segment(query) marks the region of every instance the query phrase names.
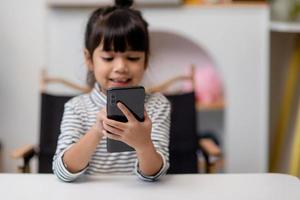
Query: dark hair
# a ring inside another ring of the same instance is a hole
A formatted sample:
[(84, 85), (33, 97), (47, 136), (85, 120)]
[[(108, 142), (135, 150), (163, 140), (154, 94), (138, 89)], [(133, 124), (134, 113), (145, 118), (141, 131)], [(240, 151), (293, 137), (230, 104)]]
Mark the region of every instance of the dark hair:
[[(85, 34), (85, 47), (88, 51), (91, 57), (92, 57), (95, 49), (103, 42), (103, 49), (106, 51), (125, 52), (126, 50), (141, 51), (145, 52), (145, 66), (147, 66), (149, 57), (150, 49), (149, 41), (148, 24), (143, 18), (140, 11), (130, 8), (134, 1), (119, 0), (115, 0), (115, 5), (103, 8), (99, 8), (92, 13), (88, 21)], [(94, 87), (95, 79), (93, 72), (89, 71), (87, 77), (87, 82), (90, 87)]]

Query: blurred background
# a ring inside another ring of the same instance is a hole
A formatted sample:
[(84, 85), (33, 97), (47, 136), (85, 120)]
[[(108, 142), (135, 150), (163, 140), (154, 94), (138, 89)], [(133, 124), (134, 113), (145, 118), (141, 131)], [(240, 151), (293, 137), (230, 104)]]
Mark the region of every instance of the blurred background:
[[(211, 163), (219, 163), (212, 172), (221, 173), (252, 173), (275, 172), (287, 173), (299, 176), (300, 170), (300, 89), (299, 85), (300, 65), (299, 35), (300, 31), (300, 0), (243, 1), (225, 0), (135, 0), (135, 7), (140, 9), (150, 25), (151, 45), (151, 55), (149, 68), (142, 83), (147, 87), (151, 87), (177, 76), (191, 73), (191, 66), (194, 66), (197, 124), (197, 136), (211, 138), (220, 151), (210, 158)], [(91, 11), (100, 6), (113, 4), (113, 0), (29, 0), (25, 1), (9, 0), (2, 0), (0, 10), (0, 67), (0, 98), (0, 120), (0, 172), (13, 173), (27, 160), (18, 156), (15, 150), (27, 144), (38, 146), (41, 136), (41, 86), (42, 70), (50, 77), (58, 77), (84, 87), (86, 77), (86, 68), (83, 61), (83, 39), (86, 21)], [(45, 89), (48, 93), (59, 95), (75, 95), (79, 92), (59, 84), (51, 84)], [(191, 85), (184, 83), (169, 87), (167, 93), (190, 90)], [(30, 162), (32, 172), (38, 172), (38, 160), (35, 156)], [(199, 150), (198, 155), (199, 172), (205, 172), (202, 167), (203, 154)]]

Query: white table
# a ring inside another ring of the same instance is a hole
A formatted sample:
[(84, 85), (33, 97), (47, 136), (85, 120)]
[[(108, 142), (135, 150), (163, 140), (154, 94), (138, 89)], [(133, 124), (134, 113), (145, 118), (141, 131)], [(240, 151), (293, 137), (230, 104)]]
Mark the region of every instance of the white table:
[(137, 199), (142, 200), (202, 200), (270, 200), (300, 200), (300, 180), (292, 176), (277, 174), (233, 174), (211, 175), (168, 175), (158, 182), (152, 183), (140, 181), (134, 176), (108, 176), (86, 177), (74, 183), (65, 183), (60, 181), (53, 175), (27, 174), (29, 175), (13, 174), (0, 174), (0, 200), (10, 199), (19, 200), (27, 199), (34, 200), (69, 200), (88, 200), (92, 199), (109, 200), (133, 200)]

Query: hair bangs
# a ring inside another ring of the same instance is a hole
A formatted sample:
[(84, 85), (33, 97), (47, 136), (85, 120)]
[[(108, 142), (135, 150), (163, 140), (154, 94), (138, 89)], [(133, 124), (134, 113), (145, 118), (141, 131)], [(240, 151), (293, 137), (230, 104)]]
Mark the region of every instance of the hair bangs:
[(147, 52), (149, 51), (148, 42), (148, 36), (145, 36), (145, 30), (143, 30), (143, 26), (135, 23), (131, 23), (130, 18), (123, 18), (119, 16), (114, 17), (112, 15), (106, 22), (103, 29), (101, 42), (103, 46), (103, 50), (106, 51), (124, 52), (129, 50), (132, 51), (142, 51)]

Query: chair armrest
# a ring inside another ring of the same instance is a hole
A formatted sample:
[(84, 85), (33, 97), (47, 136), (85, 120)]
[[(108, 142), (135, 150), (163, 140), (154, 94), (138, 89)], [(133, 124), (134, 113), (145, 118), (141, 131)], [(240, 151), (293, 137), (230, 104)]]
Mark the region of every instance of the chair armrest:
[(36, 153), (36, 151), (34, 145), (30, 144), (23, 146), (12, 151), (11, 156), (12, 158), (17, 159), (23, 158), (25, 159), (29, 157), (33, 157), (31, 156)]
[(33, 145), (26, 145), (24, 146), (14, 150), (11, 154), (11, 157), (14, 159), (23, 159), (23, 165), (18, 167), (18, 172), (25, 173), (30, 173), (31, 171), (30, 166), (29, 164), (31, 159), (36, 153), (36, 151)]
[(210, 156), (221, 156), (221, 151), (220, 147), (216, 144), (215, 143), (212, 139), (207, 138), (203, 138), (198, 141), (198, 143), (202, 151)]
[(215, 173), (222, 169), (224, 161), (222, 154), (222, 152), (220, 148), (213, 139), (209, 138), (202, 138), (198, 140), (199, 147), (203, 153), (203, 154), (205, 161), (204, 168), (205, 166), (205, 172), (208, 173)]

